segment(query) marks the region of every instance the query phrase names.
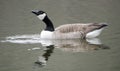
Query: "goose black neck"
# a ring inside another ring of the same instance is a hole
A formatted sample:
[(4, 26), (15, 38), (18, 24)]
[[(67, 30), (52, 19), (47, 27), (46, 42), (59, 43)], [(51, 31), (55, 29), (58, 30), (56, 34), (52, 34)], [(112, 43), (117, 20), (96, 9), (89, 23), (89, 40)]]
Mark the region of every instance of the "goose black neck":
[(54, 27), (50, 19), (46, 16), (43, 20), (46, 25), (46, 26), (45, 30), (50, 31), (54, 31)]

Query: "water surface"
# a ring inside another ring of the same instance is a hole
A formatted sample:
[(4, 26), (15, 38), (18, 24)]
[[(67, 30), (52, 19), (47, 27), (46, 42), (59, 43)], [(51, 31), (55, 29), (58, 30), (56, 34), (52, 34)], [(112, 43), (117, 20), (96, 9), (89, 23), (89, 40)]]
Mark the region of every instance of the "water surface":
[[(66, 0), (58, 0), (60, 1), (54, 0), (5, 0), (1, 0), (0, 3), (0, 71), (120, 71), (120, 51), (119, 53), (120, 47), (119, 48), (120, 44), (119, 45), (120, 39), (120, 34), (119, 30), (120, 22), (120, 17), (119, 15), (120, 11), (119, 6), (120, 8), (120, 1), (118, 0), (76, 0), (72, 1)], [(105, 29), (99, 37), (98, 38), (100, 39), (94, 39), (99, 43), (93, 43), (89, 42), (86, 40), (78, 40), (80, 39), (72, 40), (41, 40), (39, 36), (40, 35), (40, 31), (45, 27), (44, 23), (41, 21), (34, 15), (30, 11), (34, 9), (37, 9), (46, 11), (48, 15), (53, 22), (55, 27), (56, 27), (63, 24), (73, 23), (77, 23), (102, 22), (107, 22), (109, 26), (105, 28)]]

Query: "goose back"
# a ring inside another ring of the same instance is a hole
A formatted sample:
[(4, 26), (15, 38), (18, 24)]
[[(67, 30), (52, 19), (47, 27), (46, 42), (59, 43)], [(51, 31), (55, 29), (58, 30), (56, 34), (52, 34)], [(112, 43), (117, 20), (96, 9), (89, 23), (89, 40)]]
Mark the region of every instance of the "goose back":
[(55, 38), (62, 39), (67, 39), (72, 38), (70, 39), (77, 38), (85, 38), (86, 37), (86, 33), (87, 34), (94, 31), (102, 28), (103, 24), (91, 23), (84, 24), (82, 23), (76, 23), (74, 24), (68, 24), (62, 25), (55, 29), (53, 37)]

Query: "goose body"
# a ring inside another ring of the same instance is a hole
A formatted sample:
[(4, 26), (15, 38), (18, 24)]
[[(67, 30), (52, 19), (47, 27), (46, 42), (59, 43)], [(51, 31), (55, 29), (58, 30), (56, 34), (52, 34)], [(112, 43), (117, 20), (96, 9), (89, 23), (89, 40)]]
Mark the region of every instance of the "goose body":
[(46, 13), (42, 11), (36, 10), (32, 10), (32, 14), (33, 13), (36, 15), (38, 15), (36, 16), (46, 24), (46, 28), (45, 29), (41, 31), (41, 33), (40, 37), (43, 39), (68, 39), (83, 38), (93, 38), (98, 36), (98, 34), (99, 36), (102, 30), (103, 30), (106, 25), (107, 27), (107, 24), (105, 23), (84, 23), (86, 24), (82, 23), (68, 24), (62, 25), (54, 29), (53, 23), (51, 21), (48, 17)]

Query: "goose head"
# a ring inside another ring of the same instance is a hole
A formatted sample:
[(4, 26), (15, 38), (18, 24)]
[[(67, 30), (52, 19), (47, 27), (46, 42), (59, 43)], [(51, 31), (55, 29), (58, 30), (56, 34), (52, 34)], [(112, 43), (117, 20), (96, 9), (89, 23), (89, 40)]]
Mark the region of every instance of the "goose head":
[(32, 13), (36, 15), (40, 20), (44, 20), (47, 15), (44, 11), (38, 10), (32, 10)]
[(41, 20), (46, 24), (46, 26), (45, 30), (50, 31), (54, 31), (54, 27), (52, 22), (51, 21), (48, 17), (46, 12), (39, 10), (32, 10), (33, 15), (34, 14)]

